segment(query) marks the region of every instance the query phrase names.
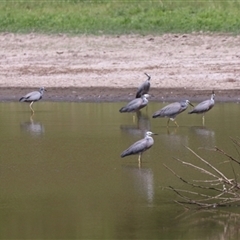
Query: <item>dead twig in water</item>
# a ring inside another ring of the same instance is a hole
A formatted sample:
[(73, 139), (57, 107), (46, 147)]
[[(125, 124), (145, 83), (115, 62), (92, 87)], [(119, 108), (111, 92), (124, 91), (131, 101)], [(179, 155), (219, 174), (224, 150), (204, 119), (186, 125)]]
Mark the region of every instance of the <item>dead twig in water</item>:
[[(186, 147), (195, 157), (203, 163), (207, 167), (201, 167), (195, 164), (189, 162), (183, 161), (177, 158), (173, 158), (179, 162), (183, 165), (191, 168), (207, 177), (207, 179), (193, 180), (195, 179), (188, 180), (177, 174), (174, 170), (163, 164), (165, 168), (181, 181), (188, 186), (195, 189), (195, 191), (190, 190), (186, 189), (178, 189), (171, 186), (165, 188), (175, 192), (180, 199), (177, 203), (181, 205), (193, 205), (197, 206), (201, 208), (214, 208), (220, 206), (227, 206), (240, 205), (240, 183), (237, 182), (237, 178), (236, 176), (235, 169), (232, 167), (234, 178), (230, 178), (216, 167), (214, 166), (208, 161), (199, 156), (198, 154), (188, 147)], [(223, 155), (231, 160), (230, 163), (234, 162), (235, 163), (240, 164), (240, 160), (233, 157), (221, 149), (216, 146), (213, 150)], [(240, 147), (240, 143), (234, 139), (231, 139), (236, 146)]]

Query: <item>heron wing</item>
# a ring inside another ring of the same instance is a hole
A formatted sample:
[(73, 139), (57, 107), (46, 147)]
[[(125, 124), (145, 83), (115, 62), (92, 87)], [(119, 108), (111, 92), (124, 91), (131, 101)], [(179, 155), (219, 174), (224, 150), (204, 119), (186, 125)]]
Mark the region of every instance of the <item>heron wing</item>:
[(30, 101), (28, 102), (32, 101), (36, 101), (41, 99), (42, 98), (42, 94), (41, 96), (40, 92), (36, 91), (32, 92), (31, 92), (27, 94), (21, 98), (20, 99), (19, 101)]
[(137, 98), (135, 99), (134, 99), (131, 101), (124, 107), (119, 110), (121, 112), (132, 112), (138, 110), (141, 105), (143, 100), (141, 98)]
[(136, 94), (136, 98), (140, 98), (143, 94), (147, 94), (149, 92), (150, 86), (150, 82), (148, 81), (144, 82), (138, 89), (138, 90)]
[(153, 145), (146, 139), (142, 139), (136, 142), (127, 149), (126, 150), (122, 152), (121, 157), (125, 157), (125, 156), (137, 154), (141, 152), (143, 152), (150, 148)]
[(209, 111), (214, 105), (214, 101), (210, 100), (206, 100), (200, 103), (196, 106), (195, 107), (192, 111), (188, 112), (191, 114), (192, 113), (203, 113)]
[(170, 117), (174, 116), (179, 113), (181, 112), (181, 104), (178, 102), (174, 102), (176, 103), (172, 103), (164, 107), (153, 114), (153, 118), (160, 117)]

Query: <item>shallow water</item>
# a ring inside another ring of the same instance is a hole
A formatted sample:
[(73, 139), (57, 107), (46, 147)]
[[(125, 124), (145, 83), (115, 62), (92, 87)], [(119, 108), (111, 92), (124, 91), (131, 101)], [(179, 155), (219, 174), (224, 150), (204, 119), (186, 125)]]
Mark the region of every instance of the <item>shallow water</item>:
[[(197, 161), (194, 157), (184, 146), (189, 147), (202, 156), (212, 160), (220, 169), (225, 169), (227, 174), (232, 174), (232, 169), (226, 166), (224, 156), (203, 149), (217, 146), (238, 156), (237, 152), (229, 138), (240, 136), (239, 123), (240, 104), (231, 103), (216, 104), (212, 110), (206, 114), (204, 128), (200, 115), (188, 115), (186, 111), (177, 117), (177, 122), (181, 126), (177, 129), (171, 121), (171, 127), (166, 128), (167, 119), (152, 119), (151, 114), (166, 104), (158, 103), (150, 103), (147, 109), (141, 110), (141, 116), (133, 121), (133, 114), (121, 114), (117, 111), (125, 103), (56, 103), (41, 102), (34, 104), (35, 114), (32, 118), (27, 104), (17, 103), (0, 103), (1, 152), (0, 169), (0, 218), (1, 224), (0, 239), (7, 239), (61, 239), (202, 239), (237, 238), (239, 234), (239, 210), (234, 208), (206, 211), (185, 211), (183, 207), (174, 202), (178, 198), (174, 193), (163, 188), (169, 186), (180, 188), (185, 186), (165, 168), (163, 164), (175, 170), (179, 175), (190, 178), (197, 178), (198, 173), (189, 168), (184, 167), (175, 161), (176, 157), (186, 161)], [(147, 129), (157, 133), (154, 146), (143, 154), (143, 163), (141, 168), (138, 167), (137, 156), (132, 156), (121, 159), (119, 154), (131, 144), (141, 138)]]

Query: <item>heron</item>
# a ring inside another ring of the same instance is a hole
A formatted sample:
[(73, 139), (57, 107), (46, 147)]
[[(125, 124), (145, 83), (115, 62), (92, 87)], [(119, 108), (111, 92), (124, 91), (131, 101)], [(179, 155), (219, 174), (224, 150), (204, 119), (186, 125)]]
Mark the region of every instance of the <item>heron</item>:
[(136, 94), (136, 98), (141, 98), (141, 96), (148, 93), (150, 89), (150, 82), (151, 76), (146, 73), (144, 73), (148, 78), (147, 80), (140, 85)]
[(180, 102), (175, 102), (170, 104), (166, 106), (154, 113), (152, 117), (154, 118), (161, 117), (166, 117), (168, 118), (167, 127), (169, 126), (169, 120), (174, 121), (175, 124), (178, 128), (179, 126), (175, 119), (177, 115), (181, 113), (186, 110), (189, 104), (192, 106), (193, 106), (189, 100), (185, 100)]
[(119, 111), (120, 113), (129, 112), (138, 112), (138, 111), (146, 106), (147, 106), (148, 102), (148, 97), (150, 97), (150, 95), (149, 94), (145, 94), (140, 98), (136, 98), (129, 102), (126, 106), (122, 107)]
[(141, 166), (141, 161), (142, 153), (152, 147), (154, 143), (154, 139), (150, 136), (153, 135), (157, 135), (157, 134), (150, 131), (146, 131), (145, 136), (144, 138), (136, 142), (129, 147), (129, 148), (122, 152), (121, 156), (122, 158), (127, 156), (132, 155), (138, 154), (138, 162), (140, 168)]
[(194, 109), (187, 113), (192, 114), (194, 113), (199, 114), (203, 114), (202, 118), (202, 122), (204, 126), (205, 124), (205, 113), (209, 111), (211, 109), (212, 109), (215, 104), (215, 99), (214, 101), (215, 95), (214, 91), (212, 91), (212, 94), (210, 99), (204, 101), (199, 103), (199, 104), (194, 107)]
[(43, 87), (41, 87), (38, 91), (34, 91), (27, 94), (19, 99), (19, 102), (30, 102), (30, 105), (29, 106), (31, 110), (32, 114), (34, 114), (34, 111), (32, 107), (33, 103), (42, 99), (42, 98), (44, 91), (48, 91)]

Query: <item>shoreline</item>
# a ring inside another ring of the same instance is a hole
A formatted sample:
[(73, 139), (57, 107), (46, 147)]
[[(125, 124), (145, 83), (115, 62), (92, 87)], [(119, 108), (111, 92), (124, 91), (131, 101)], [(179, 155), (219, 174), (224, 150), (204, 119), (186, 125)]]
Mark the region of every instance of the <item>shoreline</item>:
[(213, 89), (216, 95), (216, 101), (240, 102), (240, 36), (234, 36), (214, 34), (209, 35), (203, 34), (166, 34), (159, 36), (144, 36), (132, 35), (110, 36), (76, 36), (29, 34), (1, 34), (0, 36), (1, 45), (0, 92), (0, 101), (17, 101), (22, 96), (43, 86), (48, 90), (43, 97), (43, 101), (59, 101), (106, 102), (129, 101), (133, 99), (138, 88), (146, 79), (144, 73), (148, 73), (151, 77), (150, 101), (177, 101), (186, 99), (197, 102), (210, 98)]
[[(57, 87), (55, 88), (51, 87), (47, 88), (46, 86), (47, 92), (44, 93), (42, 101), (57, 102), (116, 102), (129, 101), (135, 98), (135, 94), (138, 88), (133, 88), (91, 87)], [(210, 98), (212, 90), (186, 89), (188, 88), (151, 88), (149, 92), (150, 96), (149, 101), (166, 102), (170, 102), (184, 100), (188, 99), (193, 102), (199, 102)], [(28, 88), (2, 87), (0, 90), (1, 93), (0, 98), (0, 102), (13, 102), (18, 101), (20, 97), (32, 91), (36, 91), (38, 88)], [(216, 97), (215, 98), (216, 102), (240, 102), (240, 89), (230, 89), (224, 90), (216, 89), (215, 92)]]

